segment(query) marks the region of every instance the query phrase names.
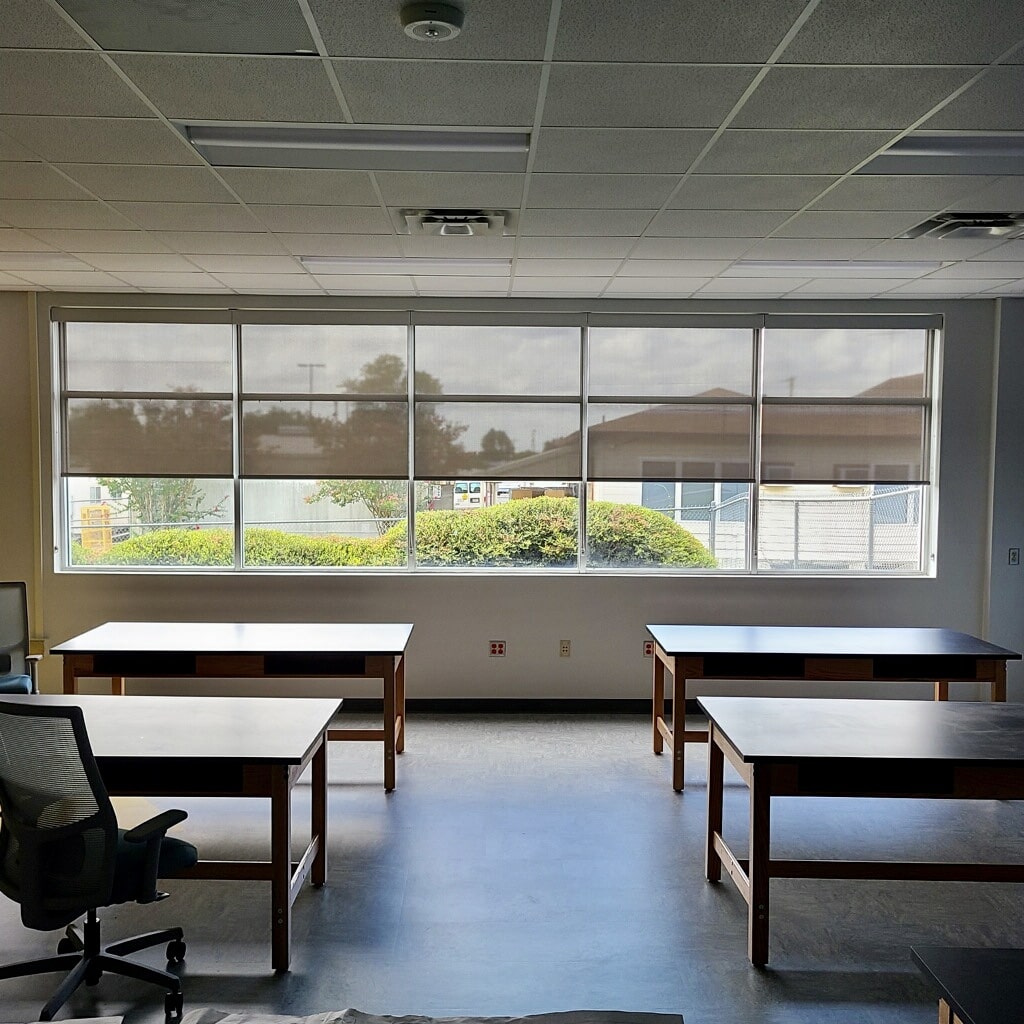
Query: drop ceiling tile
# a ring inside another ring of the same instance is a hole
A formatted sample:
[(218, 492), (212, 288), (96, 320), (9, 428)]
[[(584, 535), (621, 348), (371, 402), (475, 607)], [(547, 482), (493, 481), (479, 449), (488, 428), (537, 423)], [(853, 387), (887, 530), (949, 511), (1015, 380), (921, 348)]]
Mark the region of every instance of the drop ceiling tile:
[(757, 8), (755, 17), (747, 0), (692, 0), (682, 8), (677, 0), (648, 0), (627, 9), (612, 0), (562, 0), (555, 50), (555, 60), (759, 63), (767, 59), (805, 6), (803, 0), (780, 0)]
[(527, 210), (522, 218), (521, 232), (532, 235), (612, 235), (625, 236), (638, 235), (650, 221), (655, 210)]
[(437, 45), (416, 40), (404, 35), (398, 12), (403, 3), (338, 4), (335, 0), (311, 0), (310, 6), (328, 52), (333, 56), (388, 57), (415, 59), (442, 57), (447, 60), (488, 59), (523, 60), (539, 60), (543, 58), (551, 0), (516, 0), (515, 4), (495, 3), (491, 0), (460, 0), (458, 6), (465, 13), (466, 29), (457, 37)]
[(666, 276), (662, 277), (618, 277), (611, 282), (606, 291), (607, 295), (661, 296), (687, 297), (709, 283), (710, 277), (687, 277)]
[(23, 291), (31, 284), (24, 279), (4, 273), (0, 273), (0, 289)]
[(1001, 261), (1019, 261), (1024, 260), (1024, 240), (1011, 240), (1011, 241), (982, 249), (979, 242), (979, 248), (976, 252), (967, 254), (972, 259), (984, 261), (992, 260)]
[(930, 277), (907, 283), (891, 290), (887, 295), (893, 297), (911, 296), (916, 297), (965, 297), (994, 288), (1003, 287), (1014, 283), (1010, 280), (980, 279), (952, 279), (940, 280)]
[(903, 129), (924, 115), (967, 80), (977, 68), (862, 68), (858, 67), (828, 68), (777, 67), (770, 70), (733, 121), (734, 128), (801, 129)]
[(473, 294), (503, 295), (507, 294), (510, 278), (504, 277), (417, 276), (412, 277), (416, 288), (423, 294), (444, 294), (448, 295)]
[(198, 254), (251, 255), (282, 255), (282, 243), (268, 232), (225, 232), (214, 230), (202, 231), (170, 230), (152, 232), (154, 237), (171, 249), (186, 255)]
[(818, 6), (783, 54), (783, 62), (845, 64), (941, 64), (988, 63), (1008, 48), (1014, 40), (1024, 37), (1024, 16), (1018, 0), (987, 0), (983, 11), (960, 0), (888, 0), (883, 6), (872, 0), (844, 0), (840, 3), (825, 3)]
[(808, 238), (786, 238), (774, 237), (754, 242), (744, 255), (748, 258), (757, 259), (854, 259), (867, 250), (872, 249), (872, 258), (877, 257), (872, 247), (877, 244), (877, 240), (864, 238), (836, 239)]
[(766, 131), (737, 129), (725, 131), (698, 166), (699, 173), (707, 174), (844, 174), (888, 143), (893, 137), (892, 132), (858, 131)]
[(915, 239), (893, 239), (875, 243), (865, 250), (865, 257), (873, 259), (899, 259), (933, 261), (959, 260), (969, 258), (987, 259), (989, 250), (993, 249), (992, 239), (948, 239), (917, 238)]
[(35, 200), (6, 199), (0, 201), (0, 220), (9, 226), (30, 229), (76, 228), (97, 229), (120, 229), (132, 227), (129, 223), (115, 211), (97, 201)]
[(403, 255), (409, 257), (438, 258), (482, 257), (489, 258), (511, 258), (515, 248), (515, 239), (511, 237), (454, 237), (398, 235), (397, 242)]
[(0, 78), (0, 110), (5, 114), (115, 116), (148, 116), (151, 112), (99, 55), (91, 52), (69, 51), (28, 51), (8, 50), (3, 53), (3, 74)]
[(0, 252), (40, 252), (51, 251), (53, 247), (33, 236), (21, 231), (10, 228), (0, 228)]
[(888, 238), (899, 235), (930, 216), (932, 211), (846, 212), (831, 211), (827, 212), (807, 212), (800, 214), (778, 229), (777, 235), (781, 237), (806, 238)]
[(274, 236), (288, 251), (295, 255), (326, 256), (384, 256), (397, 257), (401, 255), (398, 240), (392, 235), (371, 235), (316, 233), (293, 233), (285, 232)]
[(730, 266), (732, 260), (677, 260), (655, 259), (629, 259), (618, 272), (618, 277), (665, 277), (678, 276), (682, 278), (714, 277)]
[(292, 232), (350, 233), (357, 234), (390, 233), (390, 226), (384, 214), (379, 207), (253, 205), (252, 210), (271, 231)]
[(117, 202), (112, 205), (143, 230), (243, 232), (256, 230), (260, 226), (255, 217), (241, 205), (229, 203), (125, 202)]
[(901, 279), (881, 279), (860, 278), (843, 280), (829, 279), (814, 279), (793, 290), (790, 295), (796, 298), (803, 297), (868, 298), (887, 291), (894, 287), (898, 287), (909, 281)]
[(739, 211), (665, 210), (656, 216), (647, 232), (648, 236), (707, 237), (717, 235), (723, 237), (757, 237), (765, 235), (781, 225), (790, 216), (790, 212), (772, 211)]
[(19, 271), (18, 276), (34, 284), (53, 289), (64, 290), (89, 290), (136, 291), (134, 287), (122, 281), (117, 277), (98, 271), (25, 271)]
[(558, 295), (567, 297), (586, 296), (595, 296), (601, 293), (608, 282), (608, 278), (544, 277), (525, 277), (517, 276), (513, 279), (512, 290), (513, 295)]
[(1024, 261), (1009, 261), (1003, 262), (974, 260), (953, 264), (935, 271), (929, 275), (928, 280), (951, 280), (997, 278), (1019, 278), (1024, 277)]
[(100, 198), (109, 201), (150, 201), (157, 197), (163, 202), (196, 203), (233, 203), (233, 198), (212, 172), (204, 167), (182, 166), (156, 166), (72, 163), (56, 165), (81, 185)]
[(333, 62), (342, 90), (356, 123), (500, 126), (528, 126), (533, 123), (541, 72), (539, 66), (496, 62), (480, 63), (439, 60)]
[(304, 268), (292, 256), (226, 255), (197, 255), (189, 256), (190, 262), (202, 270), (221, 276), (227, 274), (275, 275), (297, 274), (305, 275)]
[(749, 297), (754, 298), (766, 298), (781, 297), (807, 283), (807, 278), (781, 279), (783, 278), (761, 279), (735, 278), (715, 278), (702, 287), (695, 297), (700, 298), (710, 296), (727, 296), (735, 298)]
[[(0, 162), (30, 162), (38, 159), (36, 154), (9, 135), (0, 132)], [(4, 119), (0, 117), (0, 125)]]
[(530, 207), (536, 209), (589, 209), (602, 208), (619, 209), (634, 208), (649, 209), (661, 207), (678, 181), (678, 175), (533, 173), (530, 178), (528, 201)]
[(34, 235), (48, 245), (73, 253), (165, 253), (169, 248), (154, 236), (138, 230), (102, 230), (57, 228), (32, 230)]
[(516, 277), (535, 277), (549, 275), (560, 277), (578, 276), (583, 277), (608, 277), (614, 274), (619, 267), (620, 261), (615, 259), (565, 259), (517, 258), (515, 268)]
[(990, 69), (982, 79), (924, 123), (921, 130), (944, 129), (958, 129), (974, 131), (1024, 131), (1024, 77), (1020, 65), (995, 67)]
[(204, 3), (200, 17), (187, 3), (155, 3), (151, 0), (57, 0), (101, 47), (107, 50), (273, 54), (316, 51), (300, 7), (294, 0), (261, 0), (257, 3)]
[[(1024, 210), (1024, 174), (995, 180), (989, 179), (990, 183), (957, 198), (955, 209), (959, 211), (977, 212), (984, 211), (1017, 211)], [(985, 179), (969, 179), (975, 181)]]
[(218, 169), (221, 176), (244, 202), (260, 204), (303, 204), (322, 205), (335, 202), (356, 206), (374, 205), (379, 201), (372, 186), (370, 172), (364, 171), (306, 168), (225, 168)]
[(712, 131), (705, 129), (678, 129), (620, 128), (612, 129), (543, 127), (539, 133), (534, 172), (605, 173), (666, 173), (680, 175), (684, 173), (711, 137)]
[(195, 272), (197, 268), (184, 257), (174, 253), (148, 254), (147, 253), (97, 253), (83, 254), (82, 258), (96, 269), (113, 273), (132, 272), (184, 273)]
[(239, 120), (244, 121), (339, 122), (343, 117), (321, 62), (316, 58), (237, 56), (167, 56), (151, 54), (117, 54), (114, 59), (165, 116), (177, 119)]
[(93, 197), (46, 165), (39, 162), (19, 162), (0, 165), (0, 199), (27, 199), (38, 200), (59, 199), (88, 201)]
[(696, 173), (687, 178), (669, 204), (671, 209), (706, 210), (794, 210), (801, 208), (817, 196), (835, 180), (835, 175), (714, 175)]
[(637, 259), (735, 259), (742, 255), (760, 239), (750, 238), (732, 238), (714, 237), (694, 238), (644, 237), (638, 241), (631, 255)]
[(235, 291), (270, 293), (288, 291), (298, 291), (310, 293), (322, 293), (322, 289), (313, 277), (306, 273), (294, 274), (228, 273), (218, 273), (214, 275), (219, 282)]
[(847, 177), (813, 204), (814, 211), (831, 210), (864, 211), (931, 209), (936, 212), (954, 204), (959, 204), (961, 198), (978, 190), (995, 180), (991, 177), (963, 175), (921, 175), (907, 176), (872, 175)]
[(647, 127), (718, 127), (754, 76), (753, 67), (705, 67), (627, 64), (557, 64), (552, 66), (543, 112), (544, 126)]
[(145, 290), (162, 292), (175, 291), (187, 292), (196, 290), (223, 289), (223, 285), (214, 278), (201, 272), (181, 273), (162, 273), (146, 271), (125, 271), (116, 273), (118, 278), (131, 285)]
[(78, 32), (57, 12), (40, 0), (5, 0), (0, 6), (0, 37), (4, 47), (17, 48), (86, 49), (87, 44)]
[(522, 258), (579, 259), (611, 259), (620, 260), (628, 254), (635, 241), (632, 237), (613, 237), (609, 238), (564, 236), (560, 237), (523, 237), (518, 240), (517, 255)]
[(993, 297), (1002, 295), (1009, 296), (1019, 296), (1024, 295), (1024, 280), (1019, 280), (998, 286), (980, 293), (984, 297)]
[(41, 158), (56, 163), (68, 161), (90, 163), (187, 165), (201, 163), (200, 157), (180, 134), (155, 118), (58, 117), (0, 116), (0, 128)]
[(423, 172), (377, 171), (375, 176), (385, 202), (389, 207), (440, 208), (464, 209), (468, 208), (499, 209), (509, 207), (519, 208), (522, 197), (524, 175), (515, 173)]
[(374, 275), (368, 276), (346, 275), (316, 275), (314, 280), (331, 294), (357, 295), (370, 294), (415, 295), (412, 278), (395, 275)]

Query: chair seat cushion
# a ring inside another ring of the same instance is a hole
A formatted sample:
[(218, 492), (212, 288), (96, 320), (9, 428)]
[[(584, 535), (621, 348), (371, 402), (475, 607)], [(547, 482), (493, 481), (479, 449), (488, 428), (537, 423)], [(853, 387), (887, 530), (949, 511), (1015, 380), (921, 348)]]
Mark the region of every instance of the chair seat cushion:
[[(111, 903), (131, 902), (152, 892), (143, 879), (146, 855), (146, 843), (130, 843), (124, 840), (125, 830), (119, 829), (115, 871)], [(165, 836), (161, 842), (158, 877), (170, 877), (194, 865), (198, 859), (198, 852), (195, 846), (187, 842), (173, 837)]]
[(0, 693), (13, 694), (30, 694), (32, 691), (31, 678), (27, 675), (0, 675)]

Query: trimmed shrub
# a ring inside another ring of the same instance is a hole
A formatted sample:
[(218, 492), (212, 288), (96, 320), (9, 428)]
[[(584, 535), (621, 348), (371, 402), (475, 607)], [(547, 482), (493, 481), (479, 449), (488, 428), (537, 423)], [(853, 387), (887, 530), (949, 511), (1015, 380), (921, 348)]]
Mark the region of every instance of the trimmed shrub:
[(252, 528), (245, 531), (246, 564), (253, 566), (284, 566), (299, 567), (338, 566), (405, 566), (404, 530), (402, 537), (391, 537), (392, 531), (382, 537), (354, 538), (331, 536), (311, 536), (288, 533), (278, 530)]
[(590, 502), (588, 506), (589, 563), (596, 565), (627, 567), (654, 566), (698, 568), (716, 568), (717, 560), (694, 535), (659, 511), (635, 505), (623, 505), (607, 502)]
[(221, 566), (230, 567), (233, 563), (233, 537), (229, 530), (221, 529), (201, 530), (177, 528), (165, 528), (141, 534), (114, 545), (110, 551), (93, 559), (93, 563), (99, 565), (127, 565)]

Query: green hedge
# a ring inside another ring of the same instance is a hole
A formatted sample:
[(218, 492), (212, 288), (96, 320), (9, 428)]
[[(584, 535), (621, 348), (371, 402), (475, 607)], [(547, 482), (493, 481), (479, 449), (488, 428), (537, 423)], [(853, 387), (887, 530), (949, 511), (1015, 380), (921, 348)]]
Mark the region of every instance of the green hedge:
[[(428, 566), (571, 567), (576, 564), (578, 501), (573, 498), (537, 497), (470, 511), (439, 510), (420, 513), (417, 518), (417, 563)], [(659, 512), (638, 506), (593, 501), (589, 505), (589, 565), (616, 567), (714, 568), (717, 561), (692, 534)], [(404, 566), (407, 527), (403, 521), (378, 538), (315, 537), (254, 527), (245, 531), (246, 565), (254, 566), (311, 567)], [(168, 528), (141, 534), (117, 544), (106, 554), (96, 554), (74, 545), (72, 564), (229, 567), (233, 560), (233, 537), (228, 529), (201, 530)]]

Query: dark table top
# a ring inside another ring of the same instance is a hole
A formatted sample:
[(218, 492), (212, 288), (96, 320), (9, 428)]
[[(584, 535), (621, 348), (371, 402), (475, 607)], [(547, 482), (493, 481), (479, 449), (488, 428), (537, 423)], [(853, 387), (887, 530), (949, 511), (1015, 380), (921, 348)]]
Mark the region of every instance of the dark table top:
[(968, 656), (1003, 659), (1019, 659), (1022, 655), (967, 634), (948, 629), (927, 627), (859, 627), (647, 624), (646, 629), (666, 654), (698, 656), (709, 654), (783, 654), (825, 657), (920, 656)]
[(704, 697), (697, 699), (700, 705), (746, 763), (840, 758), (934, 760), (955, 763), (1024, 762), (1024, 704), (906, 700), (758, 697)]
[(912, 955), (923, 973), (964, 1024), (1019, 1024), (1024, 1017), (1024, 949), (920, 947), (912, 947)]
[(288, 623), (246, 622), (115, 622), (108, 622), (51, 648), (54, 654), (152, 653), (265, 654), (269, 653), (404, 654), (413, 628), (410, 623)]
[(37, 704), (76, 705), (82, 708), (93, 751), (97, 758), (178, 759), (203, 759), (257, 763), (300, 764), (319, 735), (323, 732), (342, 702), (338, 699), (314, 698), (147, 696), (69, 695), (39, 694), (20, 696), (5, 695), (2, 700)]

